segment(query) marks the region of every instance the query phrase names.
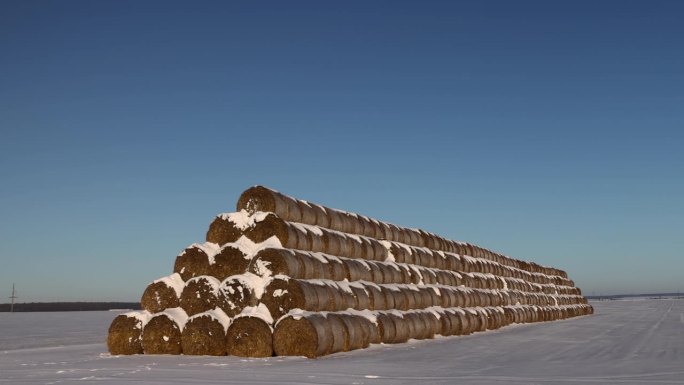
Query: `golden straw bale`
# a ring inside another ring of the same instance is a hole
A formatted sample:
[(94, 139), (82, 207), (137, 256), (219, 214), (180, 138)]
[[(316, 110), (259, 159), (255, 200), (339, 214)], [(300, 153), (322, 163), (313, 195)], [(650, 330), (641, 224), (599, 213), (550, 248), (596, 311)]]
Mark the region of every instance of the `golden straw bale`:
[(181, 334), (181, 341), (183, 354), (188, 355), (199, 355), (222, 356), (226, 355), (226, 349), (225, 340), (226, 330), (230, 324), (231, 320), (220, 308), (197, 314), (189, 318)]
[(208, 275), (215, 277), (221, 282), (230, 276), (245, 273), (248, 269), (251, 260), (249, 256), (244, 253), (240, 248), (234, 245), (224, 245), (213, 258), (213, 263), (209, 264)]
[(255, 290), (255, 286), (260, 279), (255, 275), (251, 273), (236, 275), (226, 278), (220, 285), (217, 295), (217, 306), (229, 317), (234, 317), (240, 313), (245, 307), (256, 305), (257, 300)]
[(254, 315), (240, 315), (234, 319), (230, 325), (226, 334), (226, 350), (229, 355), (244, 357), (269, 357), (273, 355), (273, 330), (271, 326), (272, 320), (267, 320), (260, 316)]
[(181, 354), (182, 350), (181, 339), (181, 334), (188, 317), (181, 308), (173, 308), (153, 315), (143, 329), (143, 349), (145, 354), (171, 354), (176, 355)]
[(179, 306), (179, 298), (185, 284), (178, 272), (171, 275), (158, 279), (148, 285), (143, 294), (141, 300), (141, 308), (150, 312), (151, 313), (156, 313), (164, 310), (168, 308), (174, 308)]
[(180, 297), (180, 306), (184, 309), (188, 316), (191, 316), (213, 309), (218, 306), (218, 294), (221, 283), (216, 278), (208, 276), (199, 276), (191, 279), (187, 282)]
[(228, 215), (220, 214), (211, 223), (206, 235), (206, 241), (217, 244), (221, 246), (225, 244), (235, 242), (244, 234), (244, 230), (242, 229), (232, 221), (230, 219)]
[(216, 253), (219, 247), (218, 245), (210, 242), (207, 242), (203, 244), (194, 244), (188, 247), (177, 256), (174, 265), (174, 272), (180, 274), (181, 278), (185, 281), (197, 276), (204, 275), (209, 275), (210, 258)]
[(289, 315), (279, 320), (276, 325), (273, 335), (273, 347), (276, 355), (281, 356), (304, 356), (310, 358), (315, 358), (332, 353), (333, 345), (333, 332), (331, 324), (326, 316), (316, 313), (311, 313), (304, 315)]
[(149, 321), (151, 314), (145, 310), (139, 312), (131, 312), (119, 315), (113, 319), (108, 332), (107, 344), (109, 352), (113, 355), (122, 355), (143, 354), (142, 339), (142, 334), (145, 324)]

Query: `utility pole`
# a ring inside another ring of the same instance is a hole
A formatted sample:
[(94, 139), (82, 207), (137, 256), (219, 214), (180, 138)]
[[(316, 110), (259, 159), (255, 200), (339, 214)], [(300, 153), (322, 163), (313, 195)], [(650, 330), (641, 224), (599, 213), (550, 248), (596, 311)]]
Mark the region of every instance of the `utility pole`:
[(8, 298), (12, 299), (11, 300), (11, 305), (10, 312), (13, 313), (14, 303), (16, 298), (18, 298), (15, 294), (15, 285), (13, 282), (12, 296)]

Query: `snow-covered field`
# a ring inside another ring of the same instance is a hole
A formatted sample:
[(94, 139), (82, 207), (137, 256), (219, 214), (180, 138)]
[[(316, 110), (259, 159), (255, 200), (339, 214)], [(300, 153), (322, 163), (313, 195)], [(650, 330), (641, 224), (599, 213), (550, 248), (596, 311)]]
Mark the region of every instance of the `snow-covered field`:
[(110, 356), (106, 350), (105, 340), (108, 327), (117, 312), (47, 313), (0, 313), (0, 384), (206, 384), (250, 384), (267, 383), (290, 384), (629, 384), (684, 384), (684, 299), (594, 302), (596, 315), (542, 324), (516, 325), (490, 332), (396, 345), (378, 345), (369, 349), (338, 354), (315, 360), (296, 357), (260, 359), (243, 359), (235, 357), (158, 356)]

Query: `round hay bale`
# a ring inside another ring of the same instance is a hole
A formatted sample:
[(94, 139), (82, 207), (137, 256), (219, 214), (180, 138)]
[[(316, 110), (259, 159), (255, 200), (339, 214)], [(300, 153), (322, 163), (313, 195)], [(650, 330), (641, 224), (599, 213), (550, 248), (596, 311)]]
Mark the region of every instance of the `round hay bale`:
[(347, 279), (348, 273), (346, 266), (341, 259), (333, 256), (327, 256), (328, 262), (327, 267), (328, 265), (329, 275), (330, 279), (334, 281), (342, 281)]
[(351, 350), (351, 338), (355, 338), (354, 329), (350, 329), (345, 322), (346, 315), (335, 313), (328, 313), (326, 316), (329, 323), (330, 323), (333, 334), (333, 345), (330, 352), (331, 354), (333, 353)]
[(370, 303), (369, 310), (384, 310), (388, 309), (385, 297), (385, 295), (380, 287), (375, 284), (369, 283), (364, 285), (365, 288), (369, 295)]
[(330, 218), (325, 207), (315, 204), (310, 204), (315, 214), (316, 220), (315, 225), (326, 228), (330, 228)]
[(454, 309), (454, 313), (459, 319), (461, 327), (461, 335), (467, 335), (472, 333), (475, 325), (471, 321), (469, 313), (465, 311), (461, 308), (456, 308), (458, 309)]
[(209, 276), (200, 276), (191, 279), (187, 282), (180, 297), (180, 306), (184, 309), (188, 316), (192, 316), (215, 308), (218, 304), (218, 294), (221, 283), (216, 278)]
[(175, 308), (173, 309), (168, 309), (161, 313), (158, 313), (152, 316), (143, 329), (143, 349), (145, 354), (168, 354), (177, 355), (182, 353), (181, 334), (188, 317), (181, 308)]
[(151, 313), (155, 313), (160, 312), (168, 308), (174, 308), (179, 306), (179, 299), (185, 284), (181, 277), (177, 272), (172, 275), (158, 279), (148, 285), (143, 294), (141, 300), (141, 308)]
[(370, 295), (364, 285), (357, 283), (350, 283), (349, 286), (353, 294), (354, 300), (355, 300), (355, 304), (354, 308), (359, 310), (370, 309), (371, 307)]
[(194, 277), (202, 275), (210, 275), (209, 272), (210, 259), (215, 255), (219, 248), (217, 244), (210, 242), (206, 242), (203, 244), (193, 244), (187, 248), (177, 256), (174, 265), (174, 272), (180, 274), (181, 278), (186, 281)]
[(311, 311), (318, 311), (319, 306), (318, 297), (318, 290), (315, 285), (307, 282), (284, 277), (282, 278), (276, 278), (271, 281), (264, 290), (264, 294), (261, 298), (261, 302), (267, 307), (271, 315), (276, 319), (281, 317), (293, 309), (299, 309)]
[(273, 330), (270, 323), (259, 317), (251, 316), (238, 316), (233, 321), (229, 327), (226, 336), (226, 348), (229, 355), (244, 357), (269, 357), (273, 355)]
[(229, 215), (221, 214), (216, 217), (211, 223), (206, 235), (206, 241), (220, 245), (220, 246), (237, 241), (244, 233), (244, 230), (242, 229), (229, 219)]
[(389, 288), (393, 293), (394, 297), (393, 299), (394, 305), (393, 309), (399, 310), (401, 311), (405, 311), (410, 309), (409, 303), (409, 298), (408, 298), (410, 294), (407, 293), (408, 290), (401, 290), (397, 288)]
[(259, 251), (252, 259), (249, 267), (249, 271), (254, 274), (262, 277), (269, 276), (282, 275), (300, 279), (305, 277), (305, 272), (303, 263), (297, 251), (286, 249), (267, 248)]
[(289, 315), (279, 320), (276, 325), (273, 335), (273, 347), (276, 355), (281, 356), (304, 356), (308, 358), (316, 358), (330, 353), (333, 346), (333, 331), (330, 323), (325, 316), (317, 313), (311, 313), (306, 315)]
[(391, 315), (381, 312), (376, 315), (378, 334), (382, 343), (395, 343), (396, 337), (396, 327), (394, 319)]
[(291, 200), (286, 201), (283, 199), (284, 195), (274, 190), (272, 190), (263, 186), (254, 186), (244, 191), (239, 198), (236, 207), (237, 211), (244, 210), (251, 214), (258, 212), (272, 212), (281, 217), (289, 219), (288, 214), (289, 213), (288, 204)]
[(349, 338), (349, 343), (348, 350), (364, 349), (370, 345), (370, 329), (368, 324), (368, 320), (360, 316), (348, 314), (344, 314), (342, 317), (348, 332)]
[(226, 347), (225, 342), (226, 330), (232, 320), (219, 308), (205, 312), (197, 314), (189, 318), (181, 334), (181, 342), (183, 354), (188, 355), (199, 355), (222, 356), (226, 355)]
[(402, 343), (408, 341), (408, 339), (412, 338), (411, 335), (412, 326), (409, 325), (409, 320), (405, 316), (405, 312), (404, 314), (396, 313), (391, 313), (387, 315), (392, 318), (395, 328), (395, 337), (392, 343)]
[(220, 281), (224, 280), (228, 277), (234, 275), (245, 273), (248, 269), (251, 260), (249, 256), (244, 253), (241, 249), (234, 245), (226, 245), (217, 252), (213, 258), (210, 258), (210, 263), (207, 274), (216, 278)]
[(411, 264), (414, 263), (413, 257), (411, 253), (410, 249), (409, 249), (403, 245), (393, 242), (387, 241), (383, 241), (385, 247), (388, 251), (394, 258), (395, 262), (400, 263), (407, 263)]
[(316, 252), (307, 252), (309, 253), (302, 252), (300, 258), (302, 261), (304, 268), (304, 279), (330, 279), (330, 273), (329, 264), (324, 254)]
[(264, 216), (250, 228), (245, 231), (245, 235), (251, 240), (256, 243), (261, 243), (272, 237), (276, 237), (280, 242), (283, 247), (288, 248), (297, 249), (299, 241), (298, 238), (298, 233), (295, 227), (290, 225), (281, 218), (271, 213), (269, 213)]
[(301, 215), (300, 223), (301, 222), (303, 223), (315, 225), (317, 220), (317, 213), (312, 204), (302, 200), (297, 200), (296, 202), (299, 208)]
[(331, 311), (337, 311), (346, 310), (348, 301), (346, 296), (344, 290), (338, 286), (331, 284), (327, 284), (323, 286), (327, 292), (327, 297), (329, 302), (328, 309)]
[(122, 355), (143, 354), (142, 338), (142, 334), (145, 324), (149, 321), (151, 314), (145, 310), (140, 312), (131, 312), (119, 315), (113, 320), (109, 328), (107, 341), (108, 351), (113, 355)]
[(395, 293), (399, 292), (400, 294), (401, 290), (402, 289), (398, 289), (394, 290), (386, 286), (384, 285), (380, 287), (382, 294), (383, 292), (385, 303), (385, 308), (388, 309), (395, 309)]
[(366, 281), (371, 282), (373, 277), (372, 276), (371, 269), (369, 265), (363, 260), (350, 259), (344, 259), (343, 262), (346, 266), (346, 270), (348, 273), (347, 279), (351, 282), (356, 281)]
[(365, 263), (369, 268), (371, 276), (370, 282), (372, 282), (378, 284), (383, 284), (384, 282), (384, 277), (383, 272), (379, 264), (374, 261), (365, 261), (364, 259), (363, 263)]
[(245, 307), (255, 305), (257, 300), (253, 283), (256, 276), (250, 273), (244, 273), (246, 274), (236, 275), (226, 278), (221, 284), (217, 294), (217, 306), (229, 317), (234, 317), (240, 313)]

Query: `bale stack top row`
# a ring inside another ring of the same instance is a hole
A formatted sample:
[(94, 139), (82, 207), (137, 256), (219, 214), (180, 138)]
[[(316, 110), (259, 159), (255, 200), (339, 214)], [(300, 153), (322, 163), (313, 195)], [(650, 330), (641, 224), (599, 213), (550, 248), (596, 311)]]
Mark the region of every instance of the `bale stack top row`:
[(141, 300), (143, 311), (117, 316), (110, 327), (108, 344), (111, 354), (178, 354), (265, 357), (273, 355), (302, 355), (311, 357), (363, 348), (373, 343), (396, 343), (442, 335), (459, 335), (499, 328), (514, 323), (549, 321), (590, 314), (594, 311), (564, 271), (512, 258), (469, 243), (453, 241), (419, 229), (405, 228), (363, 216), (299, 200), (261, 186), (244, 191), (237, 203), (237, 212), (218, 215), (210, 224), (205, 242), (190, 245), (176, 257), (173, 274), (154, 281), (146, 288)]

